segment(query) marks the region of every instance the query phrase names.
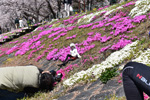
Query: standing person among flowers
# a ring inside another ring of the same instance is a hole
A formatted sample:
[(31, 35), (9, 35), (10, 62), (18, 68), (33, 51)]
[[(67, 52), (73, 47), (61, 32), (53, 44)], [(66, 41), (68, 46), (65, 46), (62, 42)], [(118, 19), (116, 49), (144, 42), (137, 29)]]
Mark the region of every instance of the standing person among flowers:
[(44, 71), (40, 69), (39, 69), (35, 66), (32, 65), (28, 66), (22, 66), (8, 67), (4, 67), (0, 68), (0, 100), (16, 100), (16, 98), (20, 98), (24, 97), (26, 93), (34, 93), (40, 91), (48, 91), (53, 89), (55, 81), (56, 82), (60, 82), (61, 80), (62, 74), (60, 73), (59, 72), (56, 76), (56, 72), (54, 70), (50, 71)]
[(67, 16), (70, 16), (70, 11), (73, 11), (73, 9), (71, 5), (72, 5), (72, 0), (64, 0), (63, 3), (65, 7), (65, 11), (67, 12)]
[[(73, 61), (79, 58), (81, 58), (81, 57), (78, 52), (74, 43), (71, 43), (70, 45), (71, 51), (70, 49), (70, 54), (68, 54), (64, 62), (62, 62), (64, 63), (57, 65), (61, 67), (66, 65), (69, 61)], [(69, 58), (71, 59), (68, 59)]]
[(15, 20), (15, 25), (16, 29), (19, 28), (19, 19), (17, 17)]
[(147, 66), (141, 63), (135, 62), (130, 62), (126, 64), (124, 68), (122, 73), (123, 77), (123, 84), (125, 93), (127, 100), (144, 100), (143, 93), (144, 92), (148, 95), (150, 96), (150, 74), (149, 76), (150, 72), (150, 67)]
[(24, 27), (24, 20), (23, 22), (22, 18), (20, 18), (19, 23), (19, 27), (22, 28)]

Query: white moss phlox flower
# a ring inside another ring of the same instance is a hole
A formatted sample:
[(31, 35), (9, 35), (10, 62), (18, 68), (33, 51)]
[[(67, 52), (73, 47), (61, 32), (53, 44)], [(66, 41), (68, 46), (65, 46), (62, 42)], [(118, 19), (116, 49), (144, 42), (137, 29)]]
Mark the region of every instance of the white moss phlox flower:
[(134, 8), (133, 8), (129, 14), (130, 15), (133, 17), (141, 15), (147, 13), (149, 10), (150, 12), (150, 0), (138, 0), (138, 2), (137, 0)]
[(93, 74), (94, 74), (95, 78), (95, 79), (99, 78), (102, 72), (105, 71), (106, 68), (110, 68), (115, 66), (119, 64), (125, 60), (126, 58), (130, 56), (130, 54), (134, 54), (134, 50), (139, 41), (135, 41), (137, 42), (132, 42), (134, 43), (129, 44), (119, 51), (117, 51), (113, 53), (104, 61), (100, 64), (94, 65), (90, 68), (85, 71), (81, 71), (77, 73), (76, 73), (68, 79), (63, 82), (64, 85), (66, 86), (70, 86), (77, 82), (84, 80), (85, 80), (90, 76)]
[(132, 61), (140, 62), (141, 63), (146, 64), (150, 64), (150, 49), (147, 49), (147, 50), (140, 54), (140, 56), (133, 60)]
[(122, 9), (124, 7), (120, 6), (115, 9), (113, 9), (111, 10), (106, 12), (104, 15), (105, 16), (110, 14), (118, 9)]

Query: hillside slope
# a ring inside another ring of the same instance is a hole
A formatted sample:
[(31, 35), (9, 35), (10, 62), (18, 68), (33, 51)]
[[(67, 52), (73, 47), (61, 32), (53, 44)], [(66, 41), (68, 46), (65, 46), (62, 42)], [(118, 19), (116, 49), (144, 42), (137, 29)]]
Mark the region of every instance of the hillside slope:
[[(108, 95), (124, 96), (123, 91), (122, 84), (120, 80), (122, 77), (118, 76), (109, 81), (108, 80), (117, 75), (120, 71), (124, 64), (131, 60), (144, 63), (150, 65), (149, 59), (150, 49), (149, 50), (150, 44), (148, 33), (150, 28), (150, 24), (149, 22), (150, 18), (149, 9), (150, 1), (138, 0), (140, 1), (131, 1), (125, 2), (111, 6), (107, 6), (102, 8), (97, 9), (93, 9), (93, 11), (75, 15), (68, 18), (57, 20), (52, 21), (47, 23), (36, 30), (32, 32), (22, 36), (8, 43), (3, 44), (0, 48), (1, 52), (0, 54), (2, 61), (4, 57), (6, 60), (1, 63), (1, 66), (30, 65), (29, 64), (37, 65), (36, 66), (45, 70), (58, 69), (57, 65), (63, 61), (70, 50), (69, 43), (75, 43), (77, 47), (78, 51), (81, 55), (83, 59), (78, 59), (57, 71), (63, 73), (63, 78), (61, 83), (57, 85), (53, 91), (49, 93), (37, 93), (34, 97), (26, 99), (37, 100), (44, 100), (55, 99), (60, 98), (57, 100), (68, 100), (72, 99), (77, 100), (93, 100), (97, 99), (103, 100), (107, 96), (108, 98), (112, 97)], [(110, 78), (109, 74), (114, 74)]]

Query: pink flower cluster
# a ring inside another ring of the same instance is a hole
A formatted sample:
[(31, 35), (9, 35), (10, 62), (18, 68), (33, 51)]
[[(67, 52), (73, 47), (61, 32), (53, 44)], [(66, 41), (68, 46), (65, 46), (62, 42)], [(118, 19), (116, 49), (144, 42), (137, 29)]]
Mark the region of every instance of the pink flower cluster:
[(85, 16), (77, 17), (73, 17), (73, 15), (70, 19), (64, 20), (63, 21), (64, 25), (73, 24), (77, 22), (78, 20), (79, 19), (84, 17)]
[(88, 38), (81, 43), (81, 45), (85, 45), (84, 46), (88, 45), (93, 42), (96, 41), (100, 41), (102, 43), (109, 41), (112, 37), (110, 36), (106, 37), (108, 36), (101, 36), (101, 34), (100, 33), (96, 33), (94, 36), (94, 37), (89, 36)]
[(30, 46), (31, 46), (33, 41), (29, 42), (31, 41), (26, 41), (28, 42), (24, 42), (19, 46), (18, 50), (19, 49), (15, 54), (15, 56), (19, 55), (23, 55), (28, 51), (30, 50)]
[(82, 25), (78, 27), (79, 29), (83, 28), (87, 28), (93, 25), (93, 23), (89, 23), (91, 24), (83, 25)]
[(103, 27), (106, 22), (106, 20), (101, 21), (97, 22), (100, 24), (96, 25), (92, 25), (94, 26), (90, 29), (93, 29)]
[(54, 55), (58, 50), (59, 49), (54, 49), (50, 52), (49, 53), (46, 58), (48, 60), (49, 60), (53, 59)]
[(72, 65), (70, 65), (63, 69), (58, 70), (57, 73), (58, 75), (58, 73), (62, 73), (63, 77), (61, 78), (64, 79), (66, 75), (65, 73), (68, 73), (73, 70), (74, 67), (80, 67), (76, 64)]
[(99, 8), (98, 11), (99, 11), (108, 7), (110, 6), (104, 6), (106, 7)]
[(7, 39), (8, 37), (9, 36), (4, 36), (3, 39)]
[(101, 53), (105, 51), (111, 47), (110, 45), (102, 48), (100, 48), (102, 49), (98, 52)]
[(132, 43), (132, 41), (130, 40), (126, 40), (128, 39), (121, 38), (118, 43), (114, 44), (113, 45), (110, 49), (113, 50), (120, 50), (118, 49), (122, 48), (128, 44)]
[(28, 39), (28, 37), (24, 36), (23, 39)]
[(81, 61), (83, 65), (84, 64), (88, 61), (88, 62), (91, 61), (95, 61), (93, 60), (98, 59), (98, 56), (94, 57), (93, 57), (90, 55), (85, 55), (83, 60)]
[(127, 7), (131, 5), (135, 5), (135, 2), (132, 1), (124, 5), (123, 6), (123, 7)]
[(39, 61), (42, 57), (44, 57), (47, 52), (48, 54), (48, 50), (46, 50), (41, 54), (43, 55), (39, 55), (35, 60), (35, 61)]
[(14, 44), (18, 43), (18, 39), (17, 41), (11, 42), (8, 43), (10, 44)]
[(28, 56), (28, 60), (32, 58), (31, 57), (34, 55), (32, 54), (38, 50), (32, 50)]
[(114, 32), (116, 33), (111, 32), (110, 34), (113, 34), (115, 36), (120, 35), (118, 34), (126, 32), (130, 29), (135, 27), (137, 27), (132, 24), (132, 19), (129, 19), (129, 17), (125, 17), (121, 19), (123, 19), (123, 21), (121, 22), (116, 22), (116, 25), (115, 23), (111, 29), (116, 31)]
[(15, 46), (13, 47), (6, 52), (7, 56), (8, 55), (12, 53), (17, 50), (18, 50), (18, 46)]
[(34, 42), (33, 45), (29, 48), (33, 49), (37, 48), (41, 45), (41, 41), (37, 41), (35, 44)]
[(38, 30), (42, 31), (48, 28), (50, 28), (54, 25), (46, 25), (42, 27), (40, 27), (36, 30), (40, 31)]
[(61, 33), (61, 34), (57, 36), (57, 37), (53, 39), (53, 41), (57, 40), (61, 37), (66, 35), (68, 33)]
[(62, 32), (66, 32), (68, 31), (64, 28), (62, 28), (62, 29), (56, 32), (49, 35), (48, 38), (51, 38), (61, 33)]
[(76, 38), (77, 34), (74, 35), (66, 38), (68, 41), (68, 39), (72, 39)]
[(74, 30), (72, 29), (76, 28), (76, 26), (72, 26), (65, 28), (69, 31)]
[(134, 17), (133, 22), (136, 23), (141, 23), (141, 21), (143, 21), (148, 18), (147, 17), (146, 15), (142, 15)]
[(144, 100), (148, 100), (149, 96), (147, 94), (143, 93), (144, 99)]
[(86, 35), (91, 36), (95, 33), (94, 32), (90, 32)]

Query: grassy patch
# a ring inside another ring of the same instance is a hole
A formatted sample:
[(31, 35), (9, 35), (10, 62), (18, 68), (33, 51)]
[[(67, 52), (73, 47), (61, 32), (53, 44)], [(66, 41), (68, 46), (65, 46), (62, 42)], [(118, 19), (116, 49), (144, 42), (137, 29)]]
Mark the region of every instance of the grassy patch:
[(116, 73), (117, 69), (118, 68), (109, 68), (104, 71), (106, 72), (102, 72), (100, 78), (100, 79), (105, 85), (107, 82), (108, 81), (112, 78), (118, 75), (117, 71)]

